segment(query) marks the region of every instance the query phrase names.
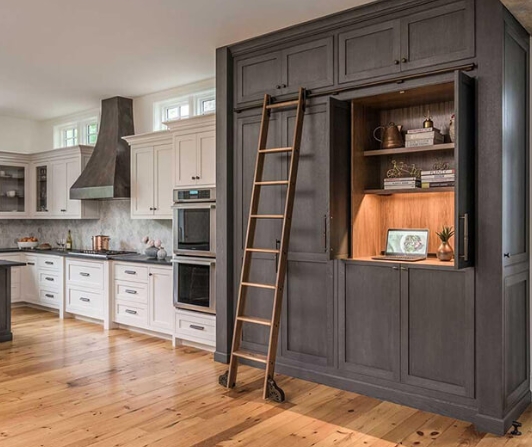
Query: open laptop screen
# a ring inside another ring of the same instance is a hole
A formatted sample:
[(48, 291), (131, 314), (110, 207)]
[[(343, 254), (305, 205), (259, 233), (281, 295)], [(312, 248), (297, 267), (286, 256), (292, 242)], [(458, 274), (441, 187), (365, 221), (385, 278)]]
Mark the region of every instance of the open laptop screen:
[(388, 230), (387, 240), (386, 255), (417, 255), (426, 256), (428, 251), (428, 230), (396, 229)]

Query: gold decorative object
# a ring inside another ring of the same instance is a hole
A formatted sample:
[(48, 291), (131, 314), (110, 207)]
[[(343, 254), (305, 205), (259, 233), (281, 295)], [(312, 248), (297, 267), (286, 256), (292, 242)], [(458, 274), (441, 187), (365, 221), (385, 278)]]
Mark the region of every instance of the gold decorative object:
[(433, 170), (438, 171), (445, 170), (449, 169), (449, 163), (441, 158), (438, 158), (436, 162), (433, 165)]
[(394, 159), (392, 162), (393, 167), (387, 171), (387, 178), (396, 178), (408, 176), (413, 177), (419, 178), (421, 175), (421, 169), (417, 168), (415, 164), (410, 165), (401, 161), (402, 162), (398, 162)]
[[(381, 143), (381, 149), (390, 149), (402, 147), (404, 146), (404, 143), (401, 131), (403, 127), (392, 122), (385, 126), (380, 126), (375, 129), (373, 133), (374, 138)], [(381, 138), (377, 137), (377, 132), (381, 129)]]

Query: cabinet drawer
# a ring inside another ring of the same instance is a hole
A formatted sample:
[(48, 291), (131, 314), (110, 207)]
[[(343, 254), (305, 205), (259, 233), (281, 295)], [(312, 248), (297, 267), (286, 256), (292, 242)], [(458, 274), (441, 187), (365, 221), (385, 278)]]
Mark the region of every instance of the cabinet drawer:
[(62, 259), (54, 257), (39, 257), (37, 261), (37, 264), (39, 268), (47, 269), (49, 270), (60, 271), (61, 263), (62, 263)]
[(53, 288), (60, 288), (62, 285), (60, 276), (58, 274), (44, 271), (40, 271), (39, 274), (39, 283), (41, 287), (46, 288), (52, 287)]
[(101, 294), (84, 290), (73, 289), (69, 288), (67, 291), (67, 311), (77, 314), (90, 317), (101, 318), (103, 315), (103, 297)]
[(133, 283), (121, 281), (115, 281), (115, 300), (124, 300), (132, 302), (147, 304), (148, 299), (148, 295), (147, 286), (141, 283)]
[(216, 331), (215, 316), (200, 314), (192, 312), (185, 312), (177, 309), (176, 314), (176, 336), (183, 339), (200, 343), (209, 344), (214, 344), (216, 339)]
[(101, 289), (103, 286), (103, 265), (94, 263), (67, 263), (68, 268), (67, 275), (68, 282), (89, 287)]
[(55, 308), (59, 308), (60, 306), (60, 295), (57, 291), (45, 290), (41, 289), (40, 291), (39, 298), (39, 303), (43, 305)]
[(131, 325), (133, 326), (146, 327), (148, 322), (147, 310), (146, 306), (139, 305), (139, 304), (122, 301), (117, 301), (115, 304), (115, 316), (114, 321), (120, 323)]
[(115, 279), (130, 281), (141, 282), (148, 282), (148, 268), (144, 266), (128, 264), (120, 264), (116, 263), (114, 266)]

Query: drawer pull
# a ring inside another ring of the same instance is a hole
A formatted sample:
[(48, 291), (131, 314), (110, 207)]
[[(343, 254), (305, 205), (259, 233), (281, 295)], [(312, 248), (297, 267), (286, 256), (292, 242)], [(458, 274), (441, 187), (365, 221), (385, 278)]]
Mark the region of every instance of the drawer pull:
[(134, 294), (134, 295), (138, 293), (136, 290), (126, 289), (125, 292), (129, 294)]
[(78, 298), (81, 300), (79, 301), (87, 302), (87, 303), (91, 301), (89, 298), (83, 297)]
[(125, 273), (131, 275), (136, 275), (136, 271), (130, 270), (125, 270), (124, 274)]
[(80, 272), (80, 275), (84, 277), (90, 277), (90, 274), (85, 272)]
[(54, 295), (50, 294), (45, 294), (45, 297), (50, 298), (54, 298)]
[(28, 265), (33, 266), (36, 264), (33, 262), (27, 262)]
[(137, 311), (132, 310), (128, 309), (125, 309), (125, 313), (127, 313), (133, 315), (137, 315)]
[(45, 264), (50, 265), (54, 265), (54, 262), (50, 261), (45, 261)]
[(193, 329), (197, 330), (202, 331), (206, 329), (202, 326), (191, 324), (188, 326), (192, 329)]
[(50, 277), (46, 277), (44, 278), (48, 281), (54, 282), (54, 278)]

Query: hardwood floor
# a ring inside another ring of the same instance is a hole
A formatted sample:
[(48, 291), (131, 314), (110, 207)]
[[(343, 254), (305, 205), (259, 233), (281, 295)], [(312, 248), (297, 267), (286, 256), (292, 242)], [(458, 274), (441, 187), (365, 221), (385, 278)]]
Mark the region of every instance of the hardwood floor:
[(0, 344), (0, 447), (93, 447), (260, 446), (282, 447), (337, 446), (391, 447), (395, 445), (429, 447), (473, 446), (480, 447), (532, 447), (532, 407), (521, 417), (523, 437), (513, 438), (479, 434), (467, 423), (280, 375), (277, 380), (287, 393), (288, 401), (282, 405), (262, 401), (262, 373), (244, 365), (239, 372), (239, 383), (246, 384), (228, 392), (217, 384), (217, 377), (228, 367), (213, 362), (211, 354), (187, 347), (172, 349), (170, 342), (121, 330), (106, 332), (99, 326), (75, 320), (60, 320), (53, 314), (27, 308), (13, 309), (14, 342)]

